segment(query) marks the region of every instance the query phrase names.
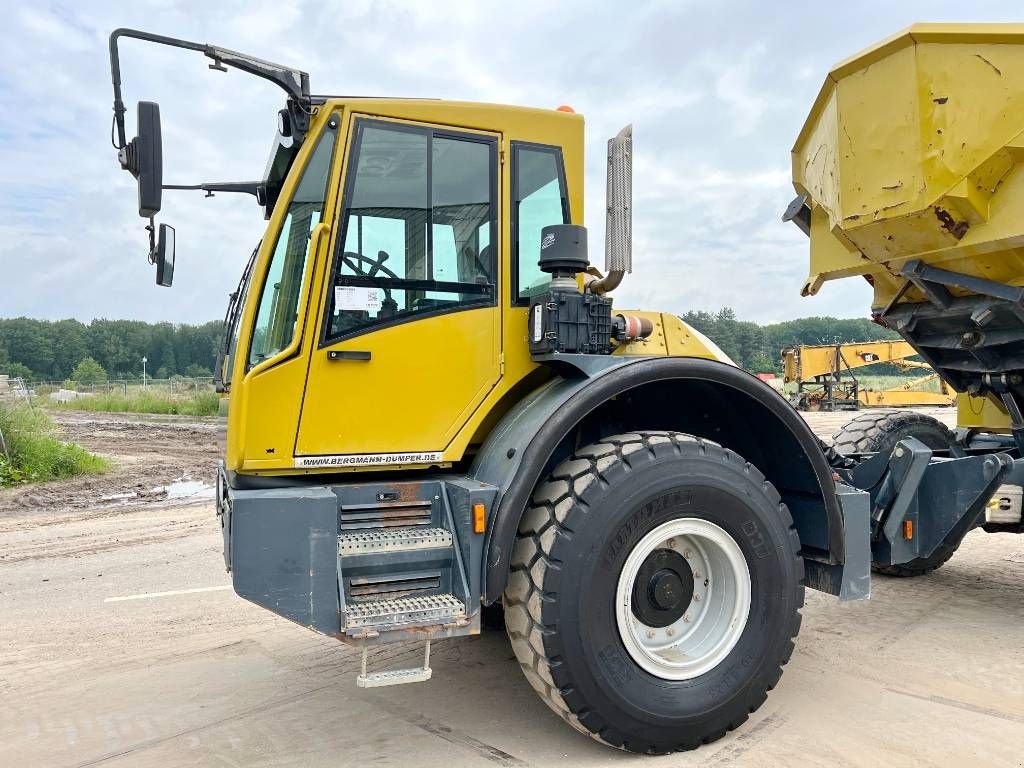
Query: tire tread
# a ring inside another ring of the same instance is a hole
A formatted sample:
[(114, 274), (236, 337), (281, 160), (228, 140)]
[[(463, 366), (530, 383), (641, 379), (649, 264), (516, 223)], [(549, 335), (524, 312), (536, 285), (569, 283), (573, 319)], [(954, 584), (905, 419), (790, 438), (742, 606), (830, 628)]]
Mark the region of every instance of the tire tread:
[[(832, 446), (836, 452), (844, 456), (873, 453), (891, 449), (892, 445), (915, 427), (923, 427), (932, 431), (936, 442), (944, 442), (948, 448), (955, 444), (955, 437), (949, 429), (935, 418), (918, 412), (906, 410), (894, 410), (883, 412), (866, 412), (853, 419), (833, 435)], [(916, 577), (932, 572), (946, 563), (958, 549), (961, 539), (943, 542), (928, 558), (916, 558), (904, 564), (892, 565), (872, 564), (872, 570), (883, 575), (898, 577)]]
[[(750, 713), (758, 708), (781, 677), (783, 666), (790, 660), (801, 623), (800, 608), (804, 605), (803, 580), (803, 561), (799, 554), (801, 544), (791, 514), (773, 485), (752, 465), (737, 454), (713, 442), (682, 433), (667, 431), (647, 431), (610, 436), (580, 449), (556, 467), (549, 478), (538, 487), (523, 518), (512, 556), (509, 580), (503, 598), (508, 633), (514, 653), (528, 681), (547, 706), (575, 729), (605, 744), (630, 751), (652, 754), (689, 750), (717, 740), (746, 721)], [(580, 496), (594, 481), (608, 485), (605, 473), (613, 464), (621, 462), (627, 467), (641, 460), (638, 450), (652, 457), (669, 448), (678, 455), (695, 454), (734, 465), (753, 480), (774, 503), (788, 530), (791, 551), (797, 575), (795, 604), (782, 657), (762, 690), (756, 692), (745, 712), (719, 728), (667, 747), (659, 744), (628, 742), (623, 734), (593, 710), (573, 704), (575, 691), (571, 685), (559, 687), (555, 682), (561, 661), (557, 656), (548, 657), (543, 638), (557, 630), (544, 624), (539, 610), (530, 610), (531, 603), (556, 602), (559, 595), (545, 591), (543, 572), (560, 566), (553, 554), (557, 541), (571, 537), (576, 515), (587, 516), (587, 504)], [(544, 564), (539, 579), (536, 572), (538, 562)]]

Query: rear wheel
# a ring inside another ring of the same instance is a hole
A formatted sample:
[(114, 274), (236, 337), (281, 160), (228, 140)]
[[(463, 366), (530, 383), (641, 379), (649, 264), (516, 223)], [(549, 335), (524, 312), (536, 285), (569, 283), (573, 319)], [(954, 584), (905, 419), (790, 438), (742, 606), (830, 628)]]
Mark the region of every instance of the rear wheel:
[(861, 414), (847, 423), (842, 429), (833, 435), (832, 444), (836, 451), (845, 455), (891, 452), (899, 441), (907, 437), (914, 437), (933, 450), (950, 450), (956, 445), (955, 436), (947, 427), (935, 418), (915, 411), (893, 410), (884, 412), (869, 412)]
[(582, 449), (558, 467), (537, 491), (520, 527), (504, 598), (506, 626), (525, 676), (547, 705), (580, 731), (610, 745), (637, 752), (660, 753), (692, 748), (717, 739), (743, 722), (779, 680), (799, 629), (803, 592), (799, 537), (777, 492), (750, 463), (718, 445), (676, 432), (648, 432), (610, 437)]
[[(935, 418), (914, 411), (895, 410), (879, 413), (864, 413), (852, 420), (833, 436), (833, 449), (844, 455), (879, 453), (890, 453), (899, 441), (907, 437), (914, 437), (933, 450), (950, 451), (956, 448), (955, 436), (947, 427)], [(872, 569), (879, 574), (901, 577), (920, 576), (935, 570), (947, 562), (957, 550), (963, 538), (963, 534), (953, 534), (928, 557), (915, 559), (899, 565), (881, 564), (872, 564)]]

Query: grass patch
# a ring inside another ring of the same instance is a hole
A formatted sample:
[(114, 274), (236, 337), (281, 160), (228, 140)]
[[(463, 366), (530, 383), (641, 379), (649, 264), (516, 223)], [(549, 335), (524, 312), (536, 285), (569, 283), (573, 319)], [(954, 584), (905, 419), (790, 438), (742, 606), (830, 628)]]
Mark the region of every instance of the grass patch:
[(0, 487), (105, 472), (110, 468), (110, 462), (89, 452), (77, 444), (63, 441), (58, 438), (56, 425), (43, 411), (23, 405), (9, 406), (0, 404), (0, 428), (7, 450), (0, 450)]
[(162, 414), (169, 415), (214, 416), (218, 414), (220, 398), (216, 392), (206, 392), (182, 394), (174, 394), (169, 392), (134, 390), (126, 395), (122, 393), (99, 393), (64, 403), (57, 404), (56, 407), (71, 410), (98, 412)]

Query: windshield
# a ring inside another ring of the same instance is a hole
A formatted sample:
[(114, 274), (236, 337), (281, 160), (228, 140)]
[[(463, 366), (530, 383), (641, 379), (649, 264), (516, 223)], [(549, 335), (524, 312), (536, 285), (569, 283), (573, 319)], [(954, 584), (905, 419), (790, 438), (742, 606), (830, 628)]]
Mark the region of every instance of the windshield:
[(215, 383), (219, 392), (227, 392), (230, 388), (233, 363), (239, 341), (239, 321), (241, 314), (241, 310), (245, 305), (251, 281), (251, 276), (261, 242), (256, 245), (249, 258), (236, 290), (229, 295), (229, 301), (224, 321), (223, 337), (215, 370)]

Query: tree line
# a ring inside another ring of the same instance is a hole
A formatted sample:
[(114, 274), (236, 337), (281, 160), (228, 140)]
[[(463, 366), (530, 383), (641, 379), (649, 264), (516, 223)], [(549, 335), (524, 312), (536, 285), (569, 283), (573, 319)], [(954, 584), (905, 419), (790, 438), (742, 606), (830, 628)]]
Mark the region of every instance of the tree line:
[(80, 372), (88, 372), (91, 377), (142, 378), (142, 357), (147, 357), (146, 372), (149, 377), (168, 378), (178, 375), (192, 377), (212, 376), (223, 326), (219, 320), (197, 325), (146, 322), (129, 320), (94, 320), (86, 324), (76, 320), (47, 321), (21, 317), (0, 320), (0, 373), (36, 381), (61, 381), (71, 378), (80, 364), (91, 359), (97, 367), (87, 362)]
[[(220, 320), (194, 325), (121, 320), (94, 320), (87, 324), (74, 320), (49, 321), (24, 318), (0, 319), (0, 372), (34, 381), (70, 379), (77, 371), (79, 377), (141, 378), (142, 358), (147, 357), (147, 374), (158, 379), (177, 375), (196, 377), (212, 375), (223, 328)], [(740, 366), (754, 373), (781, 371), (780, 349), (800, 344), (826, 344), (899, 338), (895, 334), (866, 319), (841, 319), (829, 317), (811, 317), (764, 325), (738, 319), (734, 311), (727, 307), (716, 312), (692, 311), (682, 316), (683, 320), (711, 339)]]
[(898, 339), (899, 335), (865, 318), (843, 319), (828, 317), (807, 317), (766, 325), (739, 320), (731, 308), (726, 307), (716, 312), (692, 311), (682, 316), (683, 320), (712, 340), (741, 367), (753, 373), (782, 373), (781, 351), (784, 347)]

